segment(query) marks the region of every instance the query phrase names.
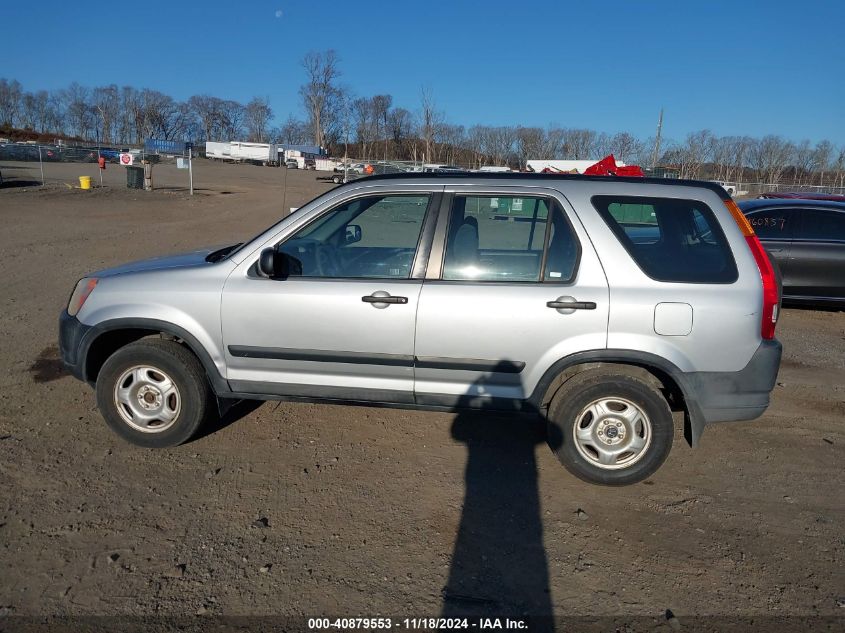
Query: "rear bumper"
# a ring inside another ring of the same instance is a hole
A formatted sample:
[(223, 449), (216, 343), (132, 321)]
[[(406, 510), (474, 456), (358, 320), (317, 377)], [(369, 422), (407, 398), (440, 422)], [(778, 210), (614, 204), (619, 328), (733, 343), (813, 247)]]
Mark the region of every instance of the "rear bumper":
[(776, 340), (764, 340), (744, 369), (736, 372), (693, 372), (681, 374), (689, 416), (691, 436), (687, 438), (693, 446), (697, 444), (705, 425), (712, 423), (755, 419), (764, 413), (770, 403), (770, 393), (775, 386), (782, 353), (782, 344)]
[(75, 317), (70, 315), (64, 310), (59, 319), (59, 345), (62, 362), (67, 370), (75, 377), (80, 380), (85, 380), (84, 360), (80, 354), (82, 340), (91, 327), (83, 324)]

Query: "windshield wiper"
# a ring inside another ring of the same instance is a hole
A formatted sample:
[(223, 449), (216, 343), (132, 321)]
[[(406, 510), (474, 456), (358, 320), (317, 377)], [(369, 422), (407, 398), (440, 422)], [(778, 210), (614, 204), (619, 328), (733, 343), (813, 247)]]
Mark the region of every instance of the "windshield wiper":
[(214, 263), (220, 261), (226, 257), (235, 250), (240, 247), (244, 243), (237, 243), (214, 251), (206, 256), (205, 261), (210, 263)]

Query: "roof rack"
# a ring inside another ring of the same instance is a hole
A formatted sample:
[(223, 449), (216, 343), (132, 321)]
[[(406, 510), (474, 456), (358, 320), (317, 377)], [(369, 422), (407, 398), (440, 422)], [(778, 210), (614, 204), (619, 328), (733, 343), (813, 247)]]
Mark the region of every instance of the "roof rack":
[(462, 172), (454, 173), (432, 172), (405, 172), (397, 173), (374, 175), (357, 178), (353, 182), (380, 180), (422, 179), (431, 180), (532, 180), (543, 181), (562, 180), (596, 182), (606, 182), (610, 180), (615, 182), (638, 183), (706, 188), (715, 192), (725, 199), (731, 198), (720, 184), (709, 181), (705, 181), (665, 178), (606, 176), (600, 176), (576, 174), (507, 172)]

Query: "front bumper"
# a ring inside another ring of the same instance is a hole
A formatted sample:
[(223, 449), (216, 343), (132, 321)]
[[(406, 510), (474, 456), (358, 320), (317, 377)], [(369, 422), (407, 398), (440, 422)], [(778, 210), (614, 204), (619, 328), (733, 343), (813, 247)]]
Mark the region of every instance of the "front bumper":
[(80, 353), (82, 340), (91, 327), (82, 323), (75, 317), (68, 314), (65, 309), (59, 317), (59, 345), (62, 362), (67, 370), (77, 379), (86, 381), (84, 361)]

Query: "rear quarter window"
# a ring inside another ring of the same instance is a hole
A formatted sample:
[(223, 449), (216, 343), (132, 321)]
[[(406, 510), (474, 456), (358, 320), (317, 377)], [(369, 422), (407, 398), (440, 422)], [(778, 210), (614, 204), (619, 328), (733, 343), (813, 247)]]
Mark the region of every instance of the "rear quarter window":
[(665, 282), (706, 283), (733, 283), (738, 277), (735, 261), (725, 236), (713, 212), (705, 203), (695, 200), (626, 196), (593, 196), (592, 203), (619, 241), (642, 271), (652, 279)]

